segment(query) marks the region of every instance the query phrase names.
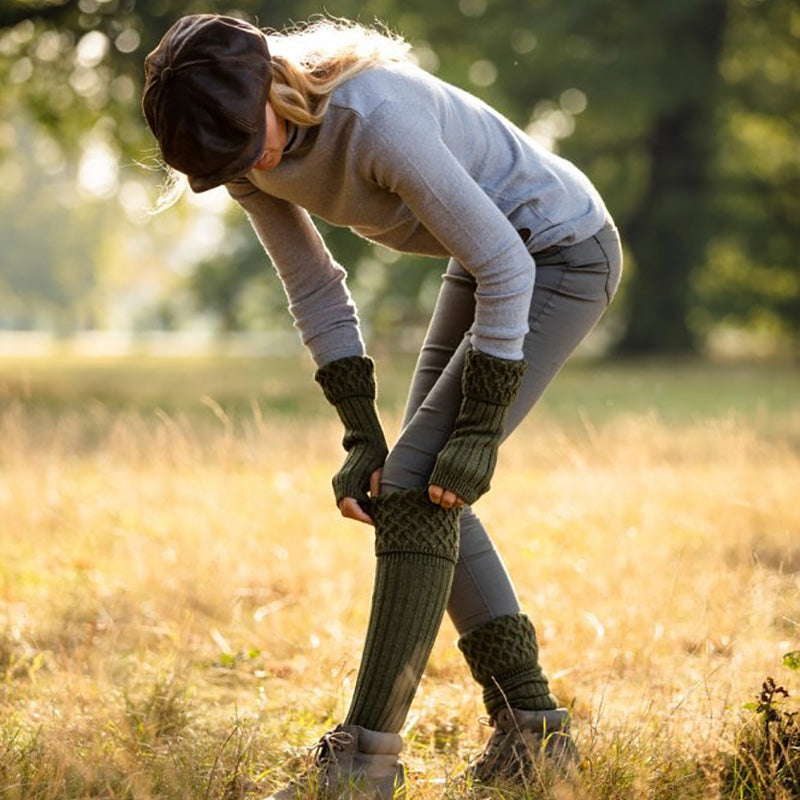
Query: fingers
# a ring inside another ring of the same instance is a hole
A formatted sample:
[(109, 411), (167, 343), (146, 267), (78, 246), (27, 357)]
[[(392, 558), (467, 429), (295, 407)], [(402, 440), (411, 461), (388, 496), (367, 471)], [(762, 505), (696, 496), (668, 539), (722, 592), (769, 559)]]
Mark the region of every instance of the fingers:
[(428, 487), (429, 499), (435, 504), (439, 505), (446, 510), (455, 507), (461, 508), (464, 504), (464, 501), (450, 490), (446, 490), (439, 486), (433, 485)]
[(380, 487), (383, 469), (382, 467), (374, 471), (370, 477), (370, 495), (374, 498), (380, 494)]
[(339, 506), (340, 511), (343, 517), (351, 519), (370, 525), (374, 525), (373, 520), (369, 517), (354, 498), (346, 497), (340, 501)]
[(430, 501), (435, 504), (440, 504), (444, 493), (443, 487), (432, 485), (428, 487), (428, 493)]
[[(373, 526), (374, 522), (371, 517), (367, 514), (355, 498), (349, 497), (344, 497), (338, 504), (342, 516)], [(370, 494), (373, 499), (380, 494), (380, 486), (383, 469), (378, 467), (370, 476)]]

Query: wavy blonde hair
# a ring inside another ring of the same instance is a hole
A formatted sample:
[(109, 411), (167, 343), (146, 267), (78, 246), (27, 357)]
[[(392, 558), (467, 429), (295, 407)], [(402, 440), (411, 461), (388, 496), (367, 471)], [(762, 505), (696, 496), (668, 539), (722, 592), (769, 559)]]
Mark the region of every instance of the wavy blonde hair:
[(306, 24), (268, 35), (273, 71), (273, 79), (270, 91), (270, 102), (277, 115), (297, 125), (307, 127), (319, 124), (323, 119), (333, 91), (342, 83), (370, 67), (381, 64), (408, 60), (410, 45), (401, 37), (383, 28), (369, 28), (347, 20), (331, 18), (318, 18)]
[[(281, 31), (269, 31), (268, 36), (273, 72), (269, 101), (277, 115), (299, 126), (309, 127), (320, 124), (328, 107), (332, 93), (340, 84), (372, 66), (409, 60), (410, 46), (404, 39), (380, 25), (369, 27), (344, 19), (320, 17)], [(175, 204), (186, 190), (188, 183), (186, 176), (165, 164), (166, 179), (153, 212), (157, 214)]]

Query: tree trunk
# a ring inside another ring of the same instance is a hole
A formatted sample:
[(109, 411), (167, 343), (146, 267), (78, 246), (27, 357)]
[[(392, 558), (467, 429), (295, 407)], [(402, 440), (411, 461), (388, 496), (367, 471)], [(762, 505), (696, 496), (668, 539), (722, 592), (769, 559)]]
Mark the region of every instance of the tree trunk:
[(709, 236), (709, 198), (710, 174), (715, 148), (715, 102), (719, 77), (718, 65), (725, 26), (727, 0), (696, 0), (688, 14), (680, 17), (663, 34), (665, 41), (673, 43), (660, 71), (664, 80), (683, 83), (682, 91), (672, 93), (680, 98), (655, 116), (647, 149), (650, 168), (649, 182), (643, 198), (623, 234), (636, 262), (628, 286), (629, 319), (626, 331), (617, 348), (620, 354), (635, 355), (649, 353), (680, 354), (694, 351), (697, 344), (688, 325), (692, 291), (691, 276), (703, 263)]

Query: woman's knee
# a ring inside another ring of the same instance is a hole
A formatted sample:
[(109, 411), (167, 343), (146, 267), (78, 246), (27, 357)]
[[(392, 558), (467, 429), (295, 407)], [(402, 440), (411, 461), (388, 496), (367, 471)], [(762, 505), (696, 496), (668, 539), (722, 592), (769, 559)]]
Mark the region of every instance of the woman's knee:
[(429, 455), (399, 442), (389, 454), (384, 465), (381, 482), (381, 494), (407, 489), (426, 487), (435, 459)]

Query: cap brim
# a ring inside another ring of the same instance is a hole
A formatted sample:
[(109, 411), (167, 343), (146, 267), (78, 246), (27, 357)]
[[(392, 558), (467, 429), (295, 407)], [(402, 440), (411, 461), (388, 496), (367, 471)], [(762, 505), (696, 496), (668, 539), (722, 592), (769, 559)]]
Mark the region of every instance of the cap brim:
[(209, 175), (200, 176), (192, 175), (187, 176), (190, 188), (197, 194), (217, 187), (247, 172), (258, 160), (263, 152), (266, 135), (266, 105), (263, 117), (259, 122), (257, 131), (253, 133), (247, 145), (238, 158), (231, 162), (222, 169)]

